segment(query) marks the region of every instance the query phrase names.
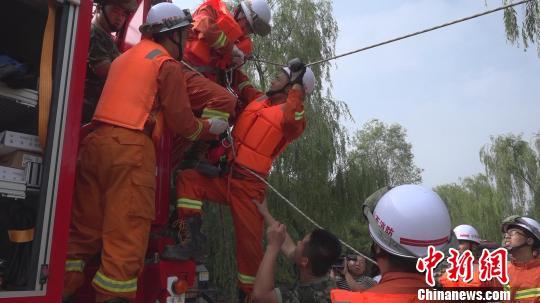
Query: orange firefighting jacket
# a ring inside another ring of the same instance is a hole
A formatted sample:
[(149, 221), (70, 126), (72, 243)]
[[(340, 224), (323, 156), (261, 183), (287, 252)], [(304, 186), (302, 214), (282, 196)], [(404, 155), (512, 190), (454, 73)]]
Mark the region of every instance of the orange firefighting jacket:
[(233, 133), (236, 155), (234, 159), (236, 163), (255, 171), (263, 175), (267, 175), (270, 171), (273, 160), (295, 139), (300, 136), (305, 127), (304, 111), (303, 106), (303, 92), (292, 88), (289, 92), (286, 102), (276, 105), (271, 105), (269, 97), (263, 96), (248, 104), (238, 119), (234, 128)]
[(158, 78), (160, 67), (166, 60), (174, 60), (162, 46), (150, 40), (145, 39), (113, 61), (109, 72), (107, 81), (105, 85), (93, 119), (99, 121), (114, 125), (137, 130), (143, 130), (151, 112), (154, 104), (158, 88)]
[(388, 272), (383, 275), (381, 281), (375, 286), (362, 292), (353, 292), (337, 289), (331, 290), (331, 302), (336, 303), (358, 303), (379, 302), (388, 303), (393, 302), (400, 303), (419, 302), (417, 296), (419, 288), (428, 288), (425, 282), (425, 278), (422, 274), (399, 272)]
[(473, 279), (469, 282), (464, 282), (461, 278), (456, 281), (450, 281), (447, 276), (446, 272), (441, 276), (439, 281), (442, 287), (445, 288), (460, 287), (464, 288), (468, 287), (468, 288), (491, 287), (501, 287), (497, 280), (486, 281), (482, 282), (479, 277), (479, 271), (478, 264), (474, 262), (473, 267)]
[(365, 291), (363, 292), (353, 292), (339, 289), (335, 289), (331, 291), (331, 302), (336, 303), (367, 303), (371, 302), (384, 303), (414, 303), (419, 301), (416, 294), (393, 294), (373, 293)]
[(525, 263), (520, 263), (512, 262), (508, 267), (509, 283), (504, 288), (511, 291), (511, 302), (528, 303), (540, 303), (540, 259), (535, 258)]
[(252, 41), (243, 31), (241, 27), (236, 21), (225, 5), (221, 0), (208, 0), (199, 6), (193, 15), (194, 21), (193, 26), (188, 37), (184, 54), (184, 60), (196, 66), (200, 66), (223, 69), (230, 67), (232, 63), (232, 49), (235, 44), (246, 55), (252, 54)]

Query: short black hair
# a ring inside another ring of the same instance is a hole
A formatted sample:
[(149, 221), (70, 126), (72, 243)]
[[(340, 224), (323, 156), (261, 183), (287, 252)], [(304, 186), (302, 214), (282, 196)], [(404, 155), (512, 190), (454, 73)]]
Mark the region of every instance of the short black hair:
[(316, 229), (311, 232), (309, 241), (306, 245), (304, 253), (309, 260), (312, 274), (316, 276), (323, 276), (328, 273), (331, 267), (338, 259), (341, 254), (341, 246), (337, 237), (328, 231), (321, 229)]
[[(405, 272), (410, 273), (419, 273), (416, 269), (417, 258), (409, 258), (397, 256), (392, 254), (388, 252), (379, 245), (374, 240), (371, 245), (371, 252), (375, 259), (384, 257), (388, 258), (388, 261), (393, 271)], [(379, 247), (379, 252), (377, 252), (376, 247)]]
[(388, 256), (390, 265), (394, 270), (402, 272), (411, 273), (418, 273), (417, 268), (416, 270), (417, 259), (415, 258), (409, 258), (401, 257), (388, 253), (387, 252)]

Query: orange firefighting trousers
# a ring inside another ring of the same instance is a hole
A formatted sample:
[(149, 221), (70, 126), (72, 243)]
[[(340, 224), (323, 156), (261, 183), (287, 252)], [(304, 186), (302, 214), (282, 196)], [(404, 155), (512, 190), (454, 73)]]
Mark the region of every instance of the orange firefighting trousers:
[(233, 172), (232, 176), (214, 177), (216, 178), (207, 177), (194, 170), (190, 169), (181, 172), (177, 178), (177, 208), (181, 217), (188, 217), (201, 215), (202, 201), (208, 201), (228, 205), (231, 209), (236, 238), (236, 257), (238, 269), (238, 285), (246, 293), (251, 292), (257, 271), (263, 256), (262, 241), (263, 237), (264, 221), (252, 199), (261, 202), (265, 195), (266, 185), (258, 180)]
[(99, 269), (93, 279), (92, 284), (96, 291), (96, 301), (100, 302), (115, 298), (131, 299), (135, 297), (137, 286), (137, 278), (143, 267), (151, 222), (154, 218), (155, 182), (155, 152), (152, 140), (143, 132), (102, 124), (82, 141), (79, 153), (78, 166), (72, 212), (72, 223), (70, 229), (64, 291), (64, 297), (70, 296), (84, 283), (84, 264), (101, 252), (101, 260)]

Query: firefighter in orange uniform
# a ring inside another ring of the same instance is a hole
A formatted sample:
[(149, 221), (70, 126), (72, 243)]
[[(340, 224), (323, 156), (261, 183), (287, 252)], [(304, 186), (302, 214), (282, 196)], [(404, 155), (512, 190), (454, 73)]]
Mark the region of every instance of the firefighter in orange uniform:
[(508, 266), (509, 283), (504, 288), (511, 291), (511, 302), (528, 303), (540, 303), (540, 258), (534, 256), (534, 251), (540, 248), (540, 226), (539, 222), (529, 217), (515, 216), (510, 216), (503, 221), (501, 230), (505, 233), (503, 245), (509, 250), (511, 262)]
[(458, 251), (461, 255), (467, 250), (471, 251), (475, 258), (473, 264), (473, 279), (469, 282), (465, 282), (461, 279), (454, 281), (449, 280), (445, 271), (440, 278), (439, 282), (443, 288), (460, 287), (471, 287), (475, 288), (482, 287), (500, 287), (496, 279), (484, 282), (480, 280), (479, 275), (478, 259), (480, 255), (479, 249), (480, 241), (481, 239), (477, 230), (472, 225), (463, 224), (454, 228), (454, 233), (459, 243)]
[(229, 149), (230, 174), (219, 177), (208, 177), (193, 169), (181, 171), (177, 180), (177, 207), (179, 218), (184, 219), (189, 227), (188, 242), (165, 248), (161, 257), (171, 259), (186, 259), (200, 255), (203, 238), (200, 232), (201, 218), (201, 211), (203, 200), (226, 204), (231, 207), (236, 236), (236, 245), (238, 272), (238, 284), (242, 295), (247, 295), (251, 292), (258, 267), (263, 255), (262, 245), (263, 229), (263, 219), (252, 200), (262, 201), (265, 194), (266, 185), (247, 171), (249, 169), (266, 178), (270, 171), (273, 160), (294, 140), (302, 134), (306, 125), (303, 106), (304, 95), (312, 92), (315, 84), (314, 73), (297, 59), (291, 60), (290, 67), (283, 69), (272, 82), (270, 90), (268, 94), (250, 102), (238, 119), (232, 134), (234, 148)]
[(96, 128), (82, 141), (79, 153), (78, 168), (73, 206), (64, 285), (64, 299), (71, 296), (84, 283), (84, 264), (100, 253), (101, 259), (100, 266), (92, 281), (97, 302), (127, 302), (135, 297), (137, 289), (137, 279), (143, 267), (151, 222), (154, 218), (155, 180), (155, 145), (164, 127), (190, 140), (205, 138), (212, 139), (225, 130), (229, 123), (220, 119), (197, 119), (191, 109), (181, 66), (176, 59), (181, 57), (188, 29), (192, 21), (190, 13), (170, 3), (162, 3), (151, 8), (148, 14), (147, 21), (140, 29), (146, 38), (119, 57), (112, 63), (106, 83), (93, 119)]
[[(265, 0), (241, 0), (233, 15), (221, 0), (207, 0), (197, 8), (193, 15), (194, 25), (189, 34), (183, 59), (188, 85), (187, 89), (192, 100), (216, 100), (220, 102), (224, 99), (232, 99), (225, 108), (218, 110), (212, 110), (208, 107), (201, 111), (194, 108), (199, 115), (204, 118), (217, 118), (229, 119), (233, 124), (237, 115), (245, 106), (249, 102), (264, 94), (253, 87), (248, 78), (240, 69), (244, 62), (245, 57), (251, 55), (252, 49), (252, 42), (248, 34), (255, 33), (265, 37), (270, 31), (271, 10)], [(197, 142), (190, 147), (184, 155), (184, 149), (176, 148), (175, 154), (181, 158), (181, 169), (193, 168), (216, 171), (218, 167), (208, 164), (208, 150), (214, 142), (206, 142)], [(180, 145), (187, 146), (183, 141)]]
[(425, 275), (419, 273), (416, 269), (417, 258), (424, 258), (427, 254), (427, 246), (432, 245), (439, 250), (444, 250), (451, 245), (455, 244), (449, 213), (445, 204), (437, 194), (431, 190), (417, 185), (402, 185), (392, 189), (384, 188), (375, 193), (366, 200), (363, 209), (364, 215), (367, 219), (370, 236), (373, 240), (372, 251), (382, 275), (379, 284), (362, 292), (353, 292), (337, 289), (331, 291), (331, 301), (336, 303), (355, 302), (419, 302), (417, 295), (418, 288), (429, 288), (425, 282)]
[(194, 11), (194, 24), (188, 39), (184, 56), (185, 61), (210, 79), (225, 87), (229, 86), (239, 98), (241, 103), (246, 104), (263, 94), (253, 87), (248, 78), (239, 68), (243, 64), (246, 57), (252, 54), (252, 42), (249, 35), (253, 33), (262, 36), (268, 35), (271, 29), (271, 11), (266, 0), (242, 0), (236, 8), (233, 15), (221, 0), (207, 0)]

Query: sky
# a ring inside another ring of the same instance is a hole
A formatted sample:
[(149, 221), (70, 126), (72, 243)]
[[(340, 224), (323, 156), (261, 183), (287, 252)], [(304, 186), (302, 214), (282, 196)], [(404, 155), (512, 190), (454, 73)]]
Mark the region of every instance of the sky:
[[(347, 102), (354, 120), (345, 124), (349, 131), (353, 132), (371, 119), (378, 119), (388, 124), (397, 123), (407, 129), (407, 139), (412, 145), (416, 165), (423, 169), (423, 184), (430, 187), (455, 182), (485, 170), (479, 159), (479, 150), (490, 141), (490, 136), (505, 134), (523, 134), (524, 139), (530, 141), (540, 130), (540, 61), (534, 45), (526, 52), (509, 44), (505, 37), (502, 12), (498, 12), (439, 30), (359, 53), (333, 61), (332, 73), (333, 97)], [(333, 14), (339, 28), (336, 55), (500, 6), (501, 0), (447, 0), (367, 1), (333, 0)], [(199, 0), (174, 0), (181, 8), (195, 8)]]

